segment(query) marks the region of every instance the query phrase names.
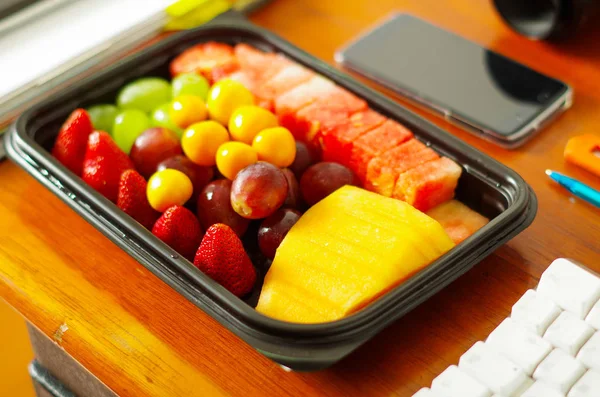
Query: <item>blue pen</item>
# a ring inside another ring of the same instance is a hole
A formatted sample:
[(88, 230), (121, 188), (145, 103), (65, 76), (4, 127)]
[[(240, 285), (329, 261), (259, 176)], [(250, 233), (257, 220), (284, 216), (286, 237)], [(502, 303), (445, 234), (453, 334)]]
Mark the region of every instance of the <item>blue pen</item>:
[(594, 189), (588, 186), (577, 180), (551, 170), (545, 170), (546, 174), (555, 181), (574, 195), (600, 208), (600, 191)]

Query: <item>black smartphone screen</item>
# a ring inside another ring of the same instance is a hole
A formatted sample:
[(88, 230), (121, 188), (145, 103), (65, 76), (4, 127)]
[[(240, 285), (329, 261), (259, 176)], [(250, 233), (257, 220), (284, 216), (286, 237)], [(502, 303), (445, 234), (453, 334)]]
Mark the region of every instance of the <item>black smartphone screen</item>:
[(565, 96), (569, 89), (567, 85), (449, 32), (409, 15), (399, 14), (351, 44), (335, 57), (345, 65), (391, 88), (414, 97), (468, 124), (506, 138), (521, 131), (546, 109)]

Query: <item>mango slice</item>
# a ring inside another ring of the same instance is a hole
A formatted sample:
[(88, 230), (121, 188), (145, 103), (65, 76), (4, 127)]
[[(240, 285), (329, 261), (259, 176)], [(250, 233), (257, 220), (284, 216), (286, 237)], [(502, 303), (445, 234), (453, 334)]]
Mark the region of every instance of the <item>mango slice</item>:
[(300, 323), (317, 323), (337, 320), (355, 312), (406, 280), (452, 248), (454, 244), (438, 222), (402, 201), (385, 197), (354, 186), (344, 186), (309, 209), (290, 230), (279, 247), (271, 267), (267, 273), (256, 310), (270, 317), (284, 321)]

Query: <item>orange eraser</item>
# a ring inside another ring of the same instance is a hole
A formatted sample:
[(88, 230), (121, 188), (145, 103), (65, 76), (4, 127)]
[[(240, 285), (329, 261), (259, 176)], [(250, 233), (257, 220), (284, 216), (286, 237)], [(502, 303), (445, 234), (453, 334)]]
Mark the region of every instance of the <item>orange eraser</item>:
[(566, 161), (581, 167), (594, 174), (600, 177), (600, 136), (591, 134), (585, 134), (570, 139), (565, 147), (564, 156)]

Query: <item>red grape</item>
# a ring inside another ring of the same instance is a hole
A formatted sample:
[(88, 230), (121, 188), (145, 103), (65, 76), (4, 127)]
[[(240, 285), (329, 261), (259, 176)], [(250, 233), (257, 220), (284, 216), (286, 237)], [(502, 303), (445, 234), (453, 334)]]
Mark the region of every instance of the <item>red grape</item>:
[(146, 130), (140, 135), (136, 139), (130, 151), (130, 156), (134, 164), (137, 171), (146, 178), (149, 178), (156, 170), (158, 164), (162, 161), (168, 158), (182, 153), (180, 142), (176, 134), (168, 129), (160, 127), (154, 127)]
[(283, 174), (286, 178), (288, 185), (288, 191), (283, 207), (290, 208), (298, 208), (300, 204), (300, 199), (301, 201), (299, 186), (298, 182), (293, 172), (288, 169), (282, 169)]
[(318, 161), (318, 156), (315, 150), (304, 143), (296, 140), (296, 155), (293, 163), (289, 167), (291, 171), (295, 174), (296, 178), (299, 180), (306, 169)]
[(277, 249), (288, 232), (301, 216), (301, 213), (292, 209), (280, 209), (263, 221), (260, 226), (258, 233), (258, 242), (260, 250), (267, 258), (272, 259), (274, 258)]
[(198, 198), (197, 205), (197, 214), (204, 230), (206, 230), (212, 225), (218, 223), (223, 223), (232, 228), (239, 237), (243, 236), (247, 229), (250, 221), (242, 217), (235, 212), (231, 206), (230, 202), (231, 188), (232, 182), (227, 179), (218, 179), (207, 184), (201, 192)]
[(212, 167), (201, 166), (194, 163), (184, 155), (176, 155), (160, 162), (157, 167), (156, 171), (160, 171), (167, 168), (179, 170), (188, 176), (192, 183), (194, 188), (192, 199), (196, 199), (202, 190), (214, 177), (214, 168)]
[(331, 162), (321, 162), (312, 166), (305, 171), (300, 181), (300, 189), (303, 198), (310, 207), (344, 185), (349, 185), (360, 186), (360, 181), (352, 171), (346, 167), (337, 163)]
[(281, 170), (277, 167), (269, 163), (261, 161), (247, 166), (238, 173), (233, 181), (231, 189), (231, 205), (236, 212), (245, 218), (250, 219), (258, 219), (267, 217), (276, 211), (285, 201), (288, 191), (288, 186), (286, 178)]

